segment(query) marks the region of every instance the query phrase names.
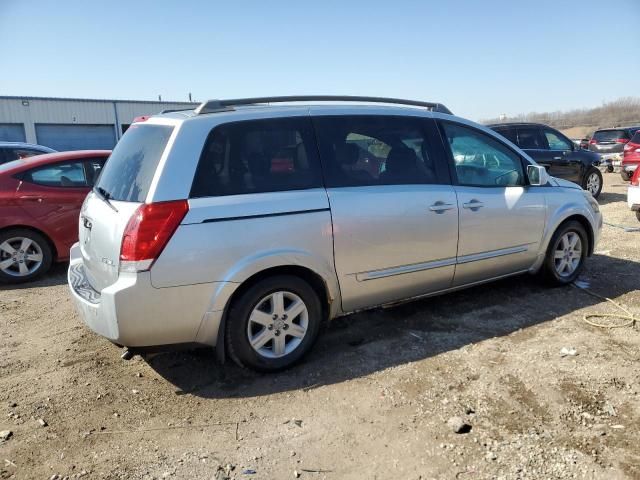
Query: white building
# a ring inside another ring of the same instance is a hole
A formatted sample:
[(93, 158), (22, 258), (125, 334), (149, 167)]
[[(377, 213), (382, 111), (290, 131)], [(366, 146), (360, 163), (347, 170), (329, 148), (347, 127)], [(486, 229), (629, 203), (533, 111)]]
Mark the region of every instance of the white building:
[(86, 149), (111, 149), (130, 125), (135, 117), (156, 114), (163, 110), (173, 110), (194, 108), (198, 104), (186, 102), (168, 102), (59, 98), (0, 96), (0, 141), (14, 141), (34, 143), (44, 145), (59, 151)]

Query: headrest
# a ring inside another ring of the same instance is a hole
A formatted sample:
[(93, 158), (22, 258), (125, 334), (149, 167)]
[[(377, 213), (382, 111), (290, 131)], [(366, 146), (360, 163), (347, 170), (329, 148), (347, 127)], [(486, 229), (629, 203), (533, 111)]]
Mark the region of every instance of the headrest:
[(337, 146), (336, 151), (336, 157), (338, 164), (343, 165), (353, 165), (358, 162), (359, 156), (359, 149), (356, 144), (350, 143), (345, 143)]
[(391, 149), (386, 160), (386, 170), (390, 173), (412, 172), (416, 167), (417, 163), (417, 156), (414, 150), (405, 146), (396, 146)]

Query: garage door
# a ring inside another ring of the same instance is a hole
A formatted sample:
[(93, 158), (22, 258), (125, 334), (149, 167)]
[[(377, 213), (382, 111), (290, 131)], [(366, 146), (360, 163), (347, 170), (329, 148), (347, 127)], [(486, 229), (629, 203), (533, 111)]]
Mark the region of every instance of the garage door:
[(0, 124), (0, 141), (21, 142), (25, 142), (25, 133), (23, 124)]
[(35, 128), (38, 143), (60, 151), (91, 149), (112, 149), (115, 145), (115, 134), (113, 125), (79, 125), (57, 124), (36, 124)]

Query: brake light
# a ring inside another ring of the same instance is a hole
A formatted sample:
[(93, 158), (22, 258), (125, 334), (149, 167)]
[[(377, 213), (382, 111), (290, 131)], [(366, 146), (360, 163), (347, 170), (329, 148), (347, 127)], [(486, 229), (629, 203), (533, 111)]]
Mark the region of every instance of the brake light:
[(135, 211), (124, 230), (120, 254), (121, 270), (128, 271), (141, 271), (148, 270), (161, 253), (189, 209), (188, 202), (184, 200), (161, 202), (142, 205)]
[(596, 144), (598, 143), (596, 139), (592, 138), (589, 142), (589, 144)]
[(621, 143), (625, 144), (629, 142), (629, 139), (619, 138), (614, 141), (617, 143)]

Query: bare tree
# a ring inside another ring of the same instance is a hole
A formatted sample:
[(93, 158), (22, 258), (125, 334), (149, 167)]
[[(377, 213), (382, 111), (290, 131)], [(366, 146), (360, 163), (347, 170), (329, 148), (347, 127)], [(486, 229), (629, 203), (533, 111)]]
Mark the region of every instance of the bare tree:
[(559, 129), (564, 129), (581, 126), (599, 128), (613, 127), (636, 124), (640, 124), (640, 97), (624, 97), (604, 104), (598, 107), (572, 110), (564, 112), (560, 111), (539, 113), (535, 112), (508, 117), (480, 120), (484, 124), (512, 122), (535, 122), (547, 124)]

